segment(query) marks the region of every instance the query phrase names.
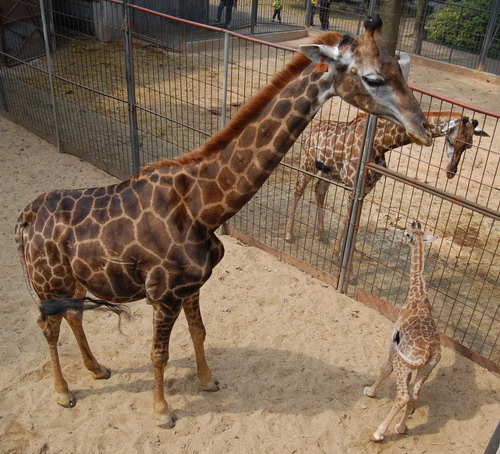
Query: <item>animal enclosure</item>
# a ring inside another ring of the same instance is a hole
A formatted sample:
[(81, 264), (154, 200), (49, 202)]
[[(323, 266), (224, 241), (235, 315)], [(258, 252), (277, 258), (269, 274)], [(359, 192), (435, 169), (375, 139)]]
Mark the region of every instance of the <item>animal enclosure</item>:
[[(426, 232), (439, 238), (430, 248), (426, 271), (430, 299), (438, 330), (483, 364), (498, 371), (500, 360), (499, 213), (500, 191), (499, 173), (500, 157), (498, 123), (500, 115), (454, 101), (414, 88), (414, 93), (425, 112), (442, 112), (444, 117), (456, 114), (476, 120), (489, 137), (475, 137), (471, 148), (464, 153), (454, 177), (448, 179), (445, 137), (436, 138), (429, 149), (409, 144), (386, 153), (387, 167), (368, 161), (360, 167), (358, 184), (351, 186), (314, 174), (295, 215), (295, 242), (285, 242), (285, 230), (297, 178), (304, 171), (299, 164), (303, 150), (300, 138), (262, 189), (229, 223), (227, 229), (336, 286), (340, 290), (380, 309), (390, 316), (404, 301), (408, 287), (409, 253), (401, 243), (402, 232), (415, 218), (421, 221)], [(174, 157), (197, 147), (227, 122), (236, 111), (289, 60), (295, 50), (209, 27), (190, 24), (131, 6), (124, 8), (110, 1), (108, 29), (118, 38), (107, 43), (84, 31), (92, 29), (67, 13), (47, 14), (49, 55), (32, 61), (17, 60), (17, 66), (0, 67), (0, 109), (57, 141), (62, 150), (73, 152), (120, 177), (132, 175), (141, 165), (167, 157)], [(331, 243), (318, 241), (315, 225), (316, 212), (314, 187), (320, 179), (328, 185), (324, 214), (327, 241), (333, 239), (340, 228), (340, 215), (347, 210), (350, 221), (343, 250), (336, 254)], [(312, 124), (325, 120), (348, 121), (360, 113), (336, 98), (321, 110)], [(372, 191), (365, 197), (362, 182), (367, 170), (383, 176)], [(142, 24), (139, 31), (132, 24)], [(349, 204), (350, 198), (360, 203)]]

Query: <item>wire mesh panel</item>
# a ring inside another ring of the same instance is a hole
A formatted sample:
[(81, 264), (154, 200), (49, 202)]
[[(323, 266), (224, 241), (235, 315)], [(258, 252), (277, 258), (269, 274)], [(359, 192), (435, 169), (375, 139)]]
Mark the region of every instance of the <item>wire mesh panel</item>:
[[(379, 172), (381, 180), (370, 194), (365, 198), (351, 268), (348, 293), (355, 296), (362, 290), (399, 307), (404, 303), (409, 283), (409, 249), (402, 244), (403, 233), (413, 220), (421, 221), (425, 233), (439, 237), (430, 248), (425, 272), (429, 289), (429, 296), (439, 331), (496, 364), (500, 362), (500, 348), (497, 342), (500, 331), (499, 303), (500, 299), (499, 279), (500, 275), (499, 260), (500, 248), (499, 222), (500, 184), (498, 173), (500, 162), (500, 150), (498, 146), (498, 115), (490, 115), (448, 103), (421, 93), (420, 102), (431, 112), (475, 119), (484, 131), (489, 131), (490, 137), (474, 137), (472, 144), (462, 155), (455, 174), (450, 174), (446, 137), (436, 138), (431, 148), (408, 146), (390, 152), (387, 163), (390, 173)], [(376, 173), (383, 170), (371, 165)]]
[[(499, 239), (500, 182), (499, 115), (413, 89), (435, 136), (432, 147), (413, 146), (391, 123), (379, 118), (375, 132), (373, 161), (368, 163), (365, 195), (359, 219), (351, 206), (367, 118), (336, 97), (326, 103), (255, 197), (228, 223), (248, 238), (309, 271), (313, 270), (351, 295), (371, 294), (399, 308), (404, 301), (408, 287), (408, 251), (401, 243), (402, 233), (415, 218), (422, 222), (425, 232), (438, 237), (429, 252), (426, 270), (433, 313), (442, 332), (499, 367)], [(121, 176), (130, 176), (137, 166), (194, 150), (230, 121), (247, 100), (289, 61), (296, 50), (149, 11), (135, 4), (124, 7), (119, 1), (83, 2), (54, 2), (48, 20), (51, 55), (25, 61), (12, 55), (17, 66), (0, 66), (0, 109), (53, 136), (57, 127), (62, 143)], [(487, 133), (460, 140), (449, 133), (466, 124)], [(351, 261), (346, 263), (351, 251), (345, 243), (346, 224), (351, 221), (357, 226)], [(346, 28), (358, 27), (354, 7), (351, 17), (338, 15)], [(466, 145), (452, 162), (450, 149), (461, 143)], [(328, 140), (318, 141), (319, 130)]]

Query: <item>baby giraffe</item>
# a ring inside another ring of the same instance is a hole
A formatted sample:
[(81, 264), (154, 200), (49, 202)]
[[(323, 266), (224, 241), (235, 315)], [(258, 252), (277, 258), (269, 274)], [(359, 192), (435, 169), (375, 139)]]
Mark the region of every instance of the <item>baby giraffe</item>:
[[(410, 287), (406, 302), (402, 308), (393, 330), (388, 360), (382, 365), (380, 376), (372, 386), (364, 388), (364, 394), (370, 397), (374, 397), (380, 384), (394, 369), (397, 388), (397, 395), (393, 406), (388, 415), (373, 434), (373, 440), (382, 441), (389, 425), (400, 409), (406, 407), (405, 412), (395, 429), (399, 433), (404, 433), (406, 429), (406, 420), (412, 412), (419, 397), (420, 389), (441, 358), (440, 341), (432, 315), (423, 276), (424, 262), (424, 242), (433, 242), (436, 238), (422, 233), (420, 222), (416, 221), (411, 224), (411, 229), (404, 234), (411, 247), (411, 262)], [(413, 389), (409, 389), (413, 371), (417, 371)]]

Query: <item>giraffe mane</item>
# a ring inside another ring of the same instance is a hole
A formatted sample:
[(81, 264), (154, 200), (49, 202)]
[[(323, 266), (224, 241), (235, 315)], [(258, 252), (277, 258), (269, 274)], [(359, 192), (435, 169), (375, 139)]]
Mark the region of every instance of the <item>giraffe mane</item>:
[[(138, 178), (141, 175), (166, 167), (185, 166), (202, 160), (206, 157), (211, 155), (215, 152), (225, 148), (235, 136), (239, 135), (244, 129), (246, 125), (254, 119), (269, 103), (294, 77), (302, 72), (312, 62), (301, 52), (297, 52), (290, 62), (280, 71), (274, 76), (268, 84), (261, 89), (247, 102), (243, 106), (225, 128), (212, 136), (199, 148), (186, 153), (176, 158), (161, 160), (144, 166), (134, 178)], [(326, 32), (310, 43), (317, 44), (333, 45), (341, 40), (342, 35), (335, 32)]]

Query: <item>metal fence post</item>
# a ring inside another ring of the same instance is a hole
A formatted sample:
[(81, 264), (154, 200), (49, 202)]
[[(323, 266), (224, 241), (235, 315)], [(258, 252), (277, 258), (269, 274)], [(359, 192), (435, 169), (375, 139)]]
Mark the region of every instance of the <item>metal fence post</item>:
[(6, 93), (4, 87), (2, 73), (1, 68), (0, 71), (0, 109), (1, 109), (7, 112), (9, 111)]
[(496, 0), (494, 3), (490, 18), (485, 35), (481, 52), (477, 68), (478, 71), (483, 71), (486, 57), (491, 45), (493, 37), (495, 36), (495, 26), (499, 12), (500, 8), (500, 0)]
[(366, 163), (370, 160), (376, 131), (376, 126), (378, 117), (374, 115), (369, 115), (367, 121), (364, 134), (364, 140), (362, 153), (359, 164), (355, 184), (350, 217), (342, 257), (341, 269), (337, 288), (342, 293), (346, 293), (348, 282), (348, 271), (352, 257), (355, 241), (364, 195), (366, 176)]
[(222, 97), (221, 120), (221, 129), (225, 128), (227, 121), (227, 105), (228, 91), (229, 83), (228, 85), (229, 69), (229, 58), (230, 38), (230, 34), (226, 32), (224, 34), (223, 69), (223, 90)]
[(135, 93), (135, 85), (133, 61), (132, 47), (131, 22), (130, 12), (128, 6), (130, 0), (124, 0), (122, 8), (123, 18), (122, 22), (124, 34), (125, 65), (126, 69), (127, 90), (128, 100), (129, 126), (130, 133), (132, 173), (135, 174), (139, 171), (140, 167), (139, 145), (137, 119), (137, 109)]
[(60, 134), (58, 122), (57, 108), (52, 67), (52, 62), (49, 39), (47, 22), (45, 12), (46, 12), (45, 7), (44, 0), (40, 0), (40, 5), (45, 49), (46, 53), (47, 70), (48, 74), (49, 82), (50, 95), (52, 106), (53, 107), (52, 111), (54, 126), (54, 132), (57, 150), (61, 152)]
[(251, 27), (250, 34), (253, 35), (255, 31), (255, 27), (257, 23), (258, 7), (258, 0), (252, 0), (251, 11)]

